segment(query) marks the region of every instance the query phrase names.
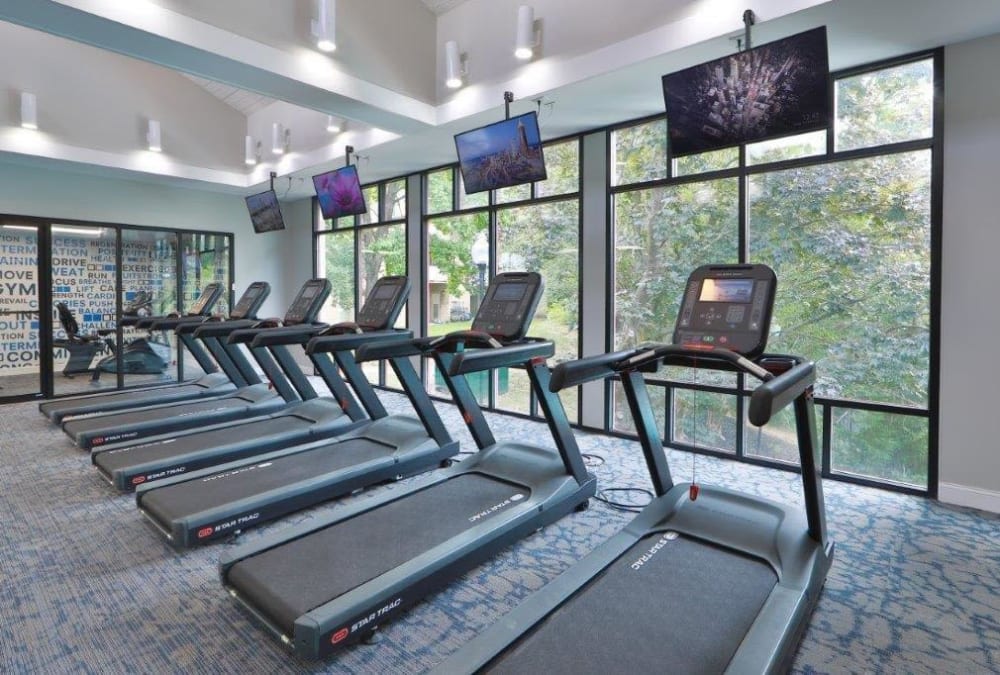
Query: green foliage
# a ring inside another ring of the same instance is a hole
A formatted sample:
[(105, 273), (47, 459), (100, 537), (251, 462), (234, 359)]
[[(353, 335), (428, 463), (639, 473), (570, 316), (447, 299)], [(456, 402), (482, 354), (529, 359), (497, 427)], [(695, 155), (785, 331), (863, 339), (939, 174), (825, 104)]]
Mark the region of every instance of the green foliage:
[[(669, 340), (684, 282), (691, 269), (703, 264), (739, 260), (738, 181), (746, 180), (748, 222), (745, 233), (750, 261), (770, 264), (779, 276), (778, 295), (769, 349), (800, 354), (818, 361), (818, 395), (923, 407), (928, 404), (930, 305), (930, 150), (922, 150), (717, 180), (622, 192), (615, 194), (615, 346), (623, 347), (649, 340)], [(836, 140), (840, 150), (930, 137), (932, 116), (931, 60), (927, 60), (838, 81)], [(924, 418), (839, 412), (855, 414), (849, 430), (841, 429), (835, 462), (844, 470), (919, 484), (926, 481), (927, 430)], [(656, 122), (617, 131), (614, 140), (616, 185), (663, 177), (666, 127)], [(755, 164), (823, 153), (822, 134), (757, 145), (752, 156)], [(735, 428), (731, 404), (711, 402), (699, 413), (703, 433), (718, 439), (728, 438)], [(678, 176), (733, 167), (731, 150), (678, 159)], [(677, 415), (694, 414), (679, 398)]]

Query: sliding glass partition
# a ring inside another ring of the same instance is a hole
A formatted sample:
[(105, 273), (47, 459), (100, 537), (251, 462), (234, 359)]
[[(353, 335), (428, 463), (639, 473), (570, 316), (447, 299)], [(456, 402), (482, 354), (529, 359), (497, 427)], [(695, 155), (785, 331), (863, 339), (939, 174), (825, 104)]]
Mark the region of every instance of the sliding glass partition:
[(53, 347), (51, 354), (54, 375), (53, 394), (59, 395), (114, 388), (118, 385), (116, 355), (119, 349), (117, 325), (119, 288), (116, 275), (118, 234), (114, 228), (60, 224), (52, 226), (52, 281)]
[(43, 389), (40, 341), (41, 272), (38, 253), (41, 247), (41, 233), (39, 227), (12, 219), (8, 220), (0, 218), (0, 398), (38, 395)]
[(184, 312), (210, 281), (220, 282), (226, 290), (214, 311), (228, 313), (232, 275), (232, 234), (196, 233), (76, 221), (52, 221), (40, 218), (0, 216), (0, 351), (0, 402), (42, 396), (88, 393), (104, 389), (195, 377), (202, 373), (193, 359), (178, 351), (173, 333), (152, 332), (122, 325), (124, 313), (143, 316)]

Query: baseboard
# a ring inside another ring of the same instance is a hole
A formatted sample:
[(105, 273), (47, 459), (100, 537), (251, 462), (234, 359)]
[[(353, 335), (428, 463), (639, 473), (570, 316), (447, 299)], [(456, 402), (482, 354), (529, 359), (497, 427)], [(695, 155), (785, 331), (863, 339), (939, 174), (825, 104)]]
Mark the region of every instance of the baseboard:
[(943, 482), (939, 482), (938, 491), (938, 498), (940, 502), (978, 509), (1000, 514), (1000, 492), (985, 490), (985, 489)]

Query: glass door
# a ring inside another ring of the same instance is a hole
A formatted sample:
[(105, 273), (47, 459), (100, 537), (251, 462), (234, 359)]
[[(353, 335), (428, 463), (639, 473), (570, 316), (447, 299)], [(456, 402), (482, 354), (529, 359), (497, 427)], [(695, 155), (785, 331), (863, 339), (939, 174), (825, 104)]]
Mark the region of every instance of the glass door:
[(173, 332), (139, 330), (127, 325), (129, 316), (160, 316), (179, 311), (178, 292), (178, 260), (177, 256), (178, 238), (175, 233), (152, 230), (123, 230), (122, 235), (121, 290), (123, 310), (124, 340), (121, 357), (125, 386), (178, 379), (178, 365), (176, 341)]
[(118, 324), (117, 307), (116, 260), (117, 234), (114, 228), (55, 224), (51, 227), (52, 349), (53, 394), (83, 393), (118, 386)]
[(39, 226), (8, 222), (0, 223), (0, 398), (5, 399), (38, 396), (42, 393), (42, 366), (40, 336), (40, 320), (39, 253), (40, 231)]

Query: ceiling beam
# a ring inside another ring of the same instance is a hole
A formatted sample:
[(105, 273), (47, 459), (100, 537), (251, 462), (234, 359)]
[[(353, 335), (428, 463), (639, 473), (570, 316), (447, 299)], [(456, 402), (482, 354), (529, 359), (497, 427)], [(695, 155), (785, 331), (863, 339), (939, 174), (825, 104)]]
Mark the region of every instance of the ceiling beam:
[(340, 72), (330, 59), (305, 46), (298, 54), (284, 51), (203, 23), (144, 0), (130, 0), (126, 3), (108, 0), (14, 0), (0, 3), (0, 19), (194, 75), (217, 81), (307, 108), (352, 119), (398, 134), (414, 133), (434, 125), (437, 115), (434, 106)]

